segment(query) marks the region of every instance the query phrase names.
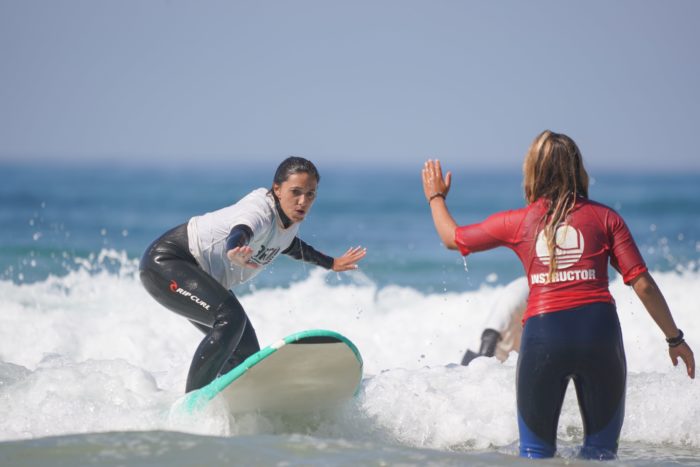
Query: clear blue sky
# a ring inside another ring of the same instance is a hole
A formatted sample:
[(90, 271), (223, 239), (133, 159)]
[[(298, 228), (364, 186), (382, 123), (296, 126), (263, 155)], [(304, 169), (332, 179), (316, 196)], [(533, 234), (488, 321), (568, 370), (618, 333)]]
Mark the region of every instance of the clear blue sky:
[(267, 1), (93, 0), (0, 0), (0, 161), (30, 161), (113, 162), (212, 165), (278, 162), (284, 155), (304, 155), (324, 165), (372, 165), (414, 167), (431, 155), (452, 166), (483, 168), (508, 167), (518, 170), (525, 150), (536, 134), (546, 128), (567, 133), (579, 143), (589, 167), (643, 171), (700, 171), (700, 1), (664, 1), (493, 1), (271, 0)]

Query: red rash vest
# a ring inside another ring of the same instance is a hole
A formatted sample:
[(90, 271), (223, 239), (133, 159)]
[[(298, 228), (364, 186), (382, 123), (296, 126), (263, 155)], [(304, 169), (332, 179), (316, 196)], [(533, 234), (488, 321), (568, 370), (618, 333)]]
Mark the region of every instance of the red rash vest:
[(566, 221), (557, 228), (555, 254), (558, 266), (552, 281), (548, 281), (549, 255), (543, 233), (544, 218), (550, 201), (540, 199), (525, 208), (493, 214), (481, 223), (458, 227), (455, 232), (455, 240), (462, 255), (503, 246), (512, 249), (519, 257), (525, 269), (530, 287), (530, 292), (523, 323), (532, 316), (576, 307), (596, 302), (615, 303), (608, 289), (608, 259), (627, 284), (639, 275), (648, 270), (624, 220), (611, 208), (579, 196)]

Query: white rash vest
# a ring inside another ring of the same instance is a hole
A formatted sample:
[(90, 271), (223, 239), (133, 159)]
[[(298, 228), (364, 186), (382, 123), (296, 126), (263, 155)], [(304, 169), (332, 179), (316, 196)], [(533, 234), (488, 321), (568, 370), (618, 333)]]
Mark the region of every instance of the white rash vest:
[[(190, 218), (187, 227), (190, 251), (201, 267), (227, 289), (251, 279), (258, 274), (283, 251), (289, 247), (298, 232), (299, 224), (295, 223), (285, 229), (277, 211), (273, 197), (266, 188), (257, 188), (233, 205), (208, 213)], [(230, 262), (226, 255), (226, 240), (233, 227), (241, 224), (248, 226), (253, 234), (248, 245), (254, 250), (252, 260), (259, 268), (247, 268), (238, 266)]]

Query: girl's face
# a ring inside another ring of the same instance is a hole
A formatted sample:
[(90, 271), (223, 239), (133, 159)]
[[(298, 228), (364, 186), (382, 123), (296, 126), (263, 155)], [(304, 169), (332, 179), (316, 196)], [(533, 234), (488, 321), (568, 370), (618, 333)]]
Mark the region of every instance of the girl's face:
[(297, 223), (303, 221), (316, 198), (317, 182), (315, 178), (307, 173), (302, 172), (291, 174), (285, 181), (280, 184), (273, 184), (273, 190), (278, 199), (283, 212), (292, 222)]

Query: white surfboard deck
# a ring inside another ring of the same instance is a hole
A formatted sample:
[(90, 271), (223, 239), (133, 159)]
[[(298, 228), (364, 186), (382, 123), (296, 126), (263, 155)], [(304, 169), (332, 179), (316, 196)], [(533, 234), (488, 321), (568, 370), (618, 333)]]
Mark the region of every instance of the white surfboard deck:
[(291, 335), (261, 350), (247, 359), (240, 365), (201, 389), (187, 393), (184, 406), (190, 411), (203, 408), (208, 402), (217, 397), (223, 398), (232, 414), (256, 411), (264, 411), (284, 413), (296, 413), (332, 407), (352, 398), (361, 383), (363, 362), (359, 352), (352, 342), (340, 334), (325, 330), (308, 330)]

